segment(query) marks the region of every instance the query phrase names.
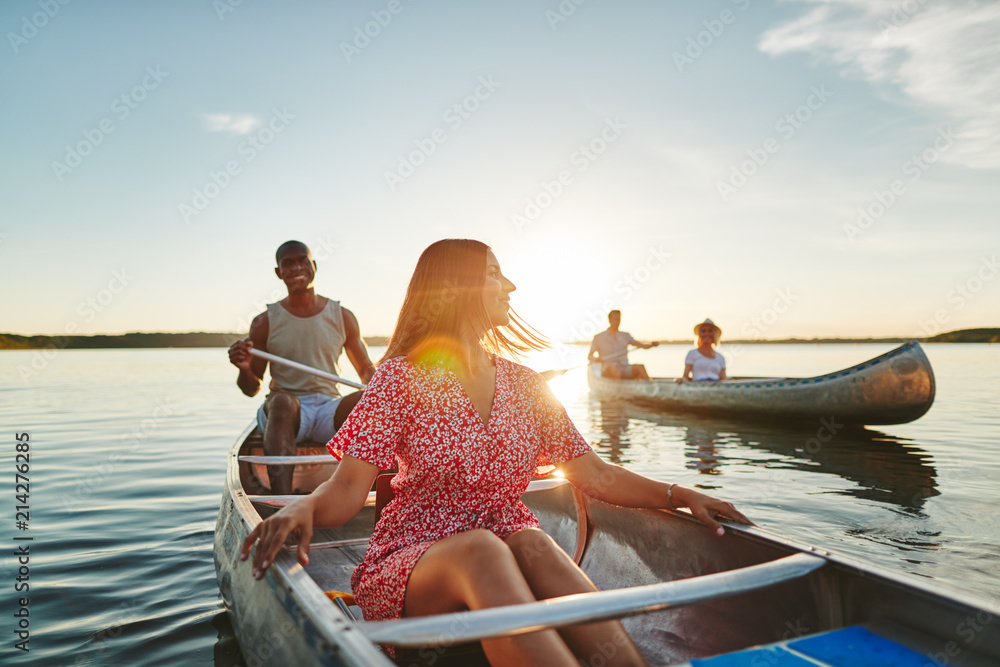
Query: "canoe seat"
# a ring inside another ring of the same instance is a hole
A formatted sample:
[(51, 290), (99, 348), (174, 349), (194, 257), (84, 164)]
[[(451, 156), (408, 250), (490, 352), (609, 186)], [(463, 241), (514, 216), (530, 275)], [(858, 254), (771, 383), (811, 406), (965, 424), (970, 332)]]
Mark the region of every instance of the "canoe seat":
[(354, 598), (352, 594), (341, 591), (324, 591), (325, 596), (332, 601), (344, 615), (348, 619), (353, 622), (357, 622), (357, 618), (350, 609), (350, 606), (356, 606)]
[(283, 456), (251, 455), (239, 456), (238, 459), (241, 462), (264, 465), (335, 465), (339, 462), (327, 453), (322, 454), (307, 454), (295, 456)]
[(304, 442), (298, 444), (294, 453), (288, 456), (275, 456), (267, 455), (262, 444), (258, 447), (246, 447), (238, 459), (241, 466), (248, 466), (251, 474), (247, 479), (254, 479), (254, 488), (264, 491), (271, 491), (268, 466), (293, 466), (292, 487), (298, 493), (307, 494), (324, 482), (334, 473), (337, 460), (326, 451), (325, 445), (321, 443)]
[(347, 605), (351, 606), (356, 605), (353, 594), (345, 592), (332, 590), (334, 591), (324, 591), (325, 595), (332, 601), (336, 601), (338, 599), (342, 599)]
[[(253, 495), (249, 494), (246, 496), (252, 503), (272, 507), (283, 507), (297, 499), (302, 498), (302, 495)], [(375, 492), (370, 492), (365, 502), (364, 506), (373, 506), (375, 502)]]

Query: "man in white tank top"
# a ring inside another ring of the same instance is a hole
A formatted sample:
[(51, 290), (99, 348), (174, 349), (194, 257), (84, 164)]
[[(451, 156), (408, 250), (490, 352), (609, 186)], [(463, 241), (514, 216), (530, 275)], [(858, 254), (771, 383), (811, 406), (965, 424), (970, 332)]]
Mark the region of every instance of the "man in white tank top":
[[(234, 343), (229, 349), (229, 359), (239, 370), (237, 384), (246, 396), (255, 396), (259, 391), (268, 362), (249, 353), (251, 349), (262, 350), (337, 375), (339, 355), (344, 351), (364, 384), (370, 380), (374, 370), (354, 315), (337, 302), (316, 294), (313, 286), (317, 268), (307, 245), (297, 241), (288, 241), (277, 249), (275, 273), (285, 284), (289, 295), (280, 301), (269, 305), (267, 311), (256, 316), (251, 324), (248, 338)], [(296, 443), (306, 441), (326, 443), (336, 431), (335, 418), (342, 396), (336, 383), (278, 364), (272, 364), (269, 392), (258, 412), (258, 425), (262, 433), (266, 455), (290, 456), (295, 454)], [(268, 474), (272, 492), (281, 495), (292, 493), (292, 466), (268, 466)], [(344, 398), (344, 408), (356, 401), (356, 395)]]

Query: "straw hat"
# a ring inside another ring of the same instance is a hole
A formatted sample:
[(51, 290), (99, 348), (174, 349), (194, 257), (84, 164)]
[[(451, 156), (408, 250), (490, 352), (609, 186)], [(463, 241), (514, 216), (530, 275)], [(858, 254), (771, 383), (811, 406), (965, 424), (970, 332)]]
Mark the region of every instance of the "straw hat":
[(700, 328), (707, 324), (712, 326), (715, 330), (717, 339), (721, 338), (722, 332), (721, 328), (716, 325), (710, 318), (706, 318), (703, 322), (699, 323), (694, 326), (694, 334), (699, 335)]

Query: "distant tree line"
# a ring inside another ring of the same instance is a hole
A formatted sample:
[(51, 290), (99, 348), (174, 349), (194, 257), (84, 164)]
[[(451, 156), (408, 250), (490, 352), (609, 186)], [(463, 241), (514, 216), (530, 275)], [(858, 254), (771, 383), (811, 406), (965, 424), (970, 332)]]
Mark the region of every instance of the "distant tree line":
[[(0, 333), (0, 350), (37, 349), (50, 348), (73, 349), (158, 348), (226, 347), (246, 335), (239, 333), (211, 333), (201, 332), (179, 333), (136, 333), (117, 335), (80, 335), (52, 336), (40, 335), (28, 336)], [(920, 340), (931, 343), (1000, 343), (1000, 328), (977, 328), (948, 332)], [(731, 340), (726, 342), (730, 344), (743, 343), (886, 343), (905, 342), (909, 338), (869, 338), (863, 339), (829, 338), (799, 339), (794, 338), (781, 340)], [(363, 338), (368, 346), (386, 346), (388, 337), (373, 336)], [(675, 341), (684, 344), (691, 341)]]
[(942, 333), (926, 339), (926, 342), (943, 343), (1000, 343), (1000, 328), (975, 328)]
[[(117, 335), (77, 335), (55, 336), (38, 335), (30, 336), (0, 333), (0, 350), (35, 349), (51, 348), (72, 349), (158, 348), (226, 347), (246, 335), (239, 333), (211, 333), (201, 332), (179, 333), (136, 333)], [(384, 337), (365, 337), (367, 345), (384, 346), (388, 339)]]

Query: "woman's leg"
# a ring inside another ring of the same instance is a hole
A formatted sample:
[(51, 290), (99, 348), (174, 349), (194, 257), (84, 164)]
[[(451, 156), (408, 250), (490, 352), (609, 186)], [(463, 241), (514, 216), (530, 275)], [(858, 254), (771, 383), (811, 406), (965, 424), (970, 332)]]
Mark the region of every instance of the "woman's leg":
[[(512, 533), (506, 540), (526, 581), (538, 600), (598, 590), (591, 581), (550, 536), (535, 527)], [(634, 643), (619, 621), (604, 621), (596, 623), (561, 628), (559, 632), (579, 661), (586, 665), (596, 664), (617, 666), (646, 664)]]
[[(510, 547), (488, 530), (472, 530), (439, 540), (426, 551), (412, 571), (407, 584), (403, 616), (412, 617), (533, 602), (536, 598), (521, 572)], [(502, 638), (483, 640), (483, 649), (491, 663), (497, 665), (542, 665), (549, 667), (576, 665), (573, 654), (554, 629)]]

